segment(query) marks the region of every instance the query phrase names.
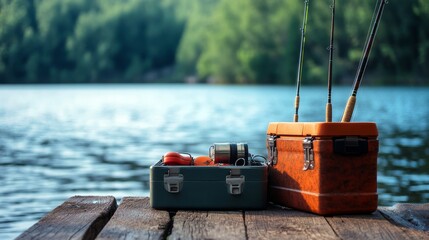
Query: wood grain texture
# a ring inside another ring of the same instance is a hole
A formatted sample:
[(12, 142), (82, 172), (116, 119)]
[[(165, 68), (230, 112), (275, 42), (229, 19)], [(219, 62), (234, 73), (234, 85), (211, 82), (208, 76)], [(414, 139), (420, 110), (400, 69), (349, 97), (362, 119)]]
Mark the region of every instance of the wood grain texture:
[(168, 239), (235, 239), (246, 239), (246, 232), (243, 217), (243, 213), (238, 211), (224, 212), (218, 212), (212, 211), (208, 212), (204, 211), (178, 211), (174, 217), (174, 222), (172, 232)]
[(117, 205), (115, 198), (111, 196), (75, 196), (70, 198), (44, 217), (37, 223), (16, 238), (19, 239), (94, 239), (111, 217), (116, 209)]
[(358, 215), (341, 215), (326, 217), (316, 215), (274, 205), (270, 205), (267, 210), (259, 211), (178, 211), (177, 214), (151, 209), (149, 198), (125, 197), (118, 208), (114, 197), (76, 196), (69, 199), (44, 217), (37, 223), (20, 235), (17, 239), (95, 239), (159, 239), (366, 239), (429, 239), (429, 231), (425, 230), (429, 221), (429, 204), (397, 204), (392, 207), (381, 207), (374, 214)]
[(351, 215), (328, 217), (325, 218), (328, 221), (332, 228), (339, 237), (343, 239), (421, 239), (429, 239), (429, 233), (397, 226), (392, 224), (381, 215), (379, 211), (377, 211), (372, 214), (364, 215)]
[(151, 208), (149, 198), (125, 197), (117, 210), (109, 222), (100, 233), (97, 239), (163, 239), (169, 230), (170, 218), (168, 211), (158, 211)]
[(339, 239), (326, 221), (324, 217), (315, 215), (308, 213), (295, 211), (295, 210), (272, 207), (267, 210), (261, 211), (245, 211), (245, 220), (248, 239), (325, 239)]

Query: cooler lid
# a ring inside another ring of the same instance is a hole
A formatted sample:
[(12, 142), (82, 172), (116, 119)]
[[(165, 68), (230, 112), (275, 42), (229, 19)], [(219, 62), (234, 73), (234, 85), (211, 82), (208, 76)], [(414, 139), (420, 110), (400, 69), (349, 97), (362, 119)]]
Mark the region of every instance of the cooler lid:
[(273, 122), (268, 124), (267, 134), (271, 135), (286, 136), (308, 136), (321, 137), (344, 136), (357, 136), (376, 137), (378, 136), (378, 132), (376, 124), (372, 122)]

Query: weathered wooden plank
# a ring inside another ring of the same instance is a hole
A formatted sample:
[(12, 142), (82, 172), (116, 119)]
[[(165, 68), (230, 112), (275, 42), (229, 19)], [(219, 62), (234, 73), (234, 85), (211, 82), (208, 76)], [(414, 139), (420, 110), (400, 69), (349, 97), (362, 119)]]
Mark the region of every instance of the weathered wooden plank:
[(238, 211), (213, 212), (213, 211), (208, 212), (204, 211), (178, 211), (174, 217), (174, 220), (172, 232), (168, 239), (232, 239), (246, 239), (246, 235), (242, 212)]
[[(239, 211), (224, 212), (188, 211), (179, 211), (172, 218), (167, 211), (154, 210), (150, 206), (148, 198), (125, 197), (118, 209), (115, 197), (89, 196), (76, 196), (69, 199), (44, 217), (37, 223), (20, 235), (17, 239), (93, 239), (99, 234), (97, 239), (242, 239), (384, 239), (429, 239), (429, 204), (398, 204), (391, 207), (381, 207), (374, 214), (324, 217), (290, 209), (271, 206), (268, 210), (260, 211), (248, 211), (244, 213)], [(394, 223), (389, 222), (385, 217)]]
[(339, 237), (343, 239), (421, 239), (428, 239), (429, 235), (424, 232), (407, 228), (397, 226), (392, 224), (380, 214), (381, 213), (377, 211), (372, 214), (362, 215), (354, 215), (340, 216), (326, 217), (327, 220)]
[(20, 235), (17, 239), (94, 239), (111, 217), (116, 209), (117, 205), (115, 198), (111, 196), (75, 196), (70, 198), (44, 217), (38, 222)]
[(100, 233), (97, 239), (162, 239), (167, 233), (170, 222), (170, 217), (168, 211), (158, 211), (151, 208), (149, 198), (129, 197), (125, 197), (111, 219)]
[(386, 217), (393, 222), (399, 225), (407, 227), (425, 231), (429, 231), (429, 203), (423, 204), (418, 204), (400, 203), (395, 205), (391, 207), (379, 207), (379, 211)]
[(248, 239), (339, 239), (326, 221), (324, 217), (285, 208), (272, 207), (267, 210), (261, 211), (245, 211), (245, 221), (247, 229), (247, 233)]

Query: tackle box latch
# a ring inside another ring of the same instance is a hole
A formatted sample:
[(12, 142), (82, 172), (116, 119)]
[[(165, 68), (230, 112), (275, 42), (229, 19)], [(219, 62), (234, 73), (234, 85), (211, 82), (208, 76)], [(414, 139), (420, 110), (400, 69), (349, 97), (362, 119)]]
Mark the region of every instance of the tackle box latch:
[(304, 155), (304, 165), (303, 170), (305, 171), (310, 169), (310, 170), (314, 169), (314, 160), (313, 141), (313, 137), (305, 137), (303, 141)]
[(164, 187), (167, 192), (172, 193), (178, 193), (181, 191), (183, 184), (183, 178), (184, 180), (183, 174), (180, 174), (180, 168), (170, 168), (166, 174), (164, 174)]
[(228, 187), (228, 193), (232, 195), (238, 195), (242, 194), (244, 186), (245, 180), (245, 176), (241, 175), (240, 174), (240, 169), (231, 169), (230, 171), (230, 175), (227, 175), (226, 178), (226, 183)]
[(275, 165), (277, 162), (277, 158), (278, 158), (277, 154), (277, 150), (276, 143), (277, 136), (273, 135), (267, 135), (267, 139), (268, 157), (268, 165)]

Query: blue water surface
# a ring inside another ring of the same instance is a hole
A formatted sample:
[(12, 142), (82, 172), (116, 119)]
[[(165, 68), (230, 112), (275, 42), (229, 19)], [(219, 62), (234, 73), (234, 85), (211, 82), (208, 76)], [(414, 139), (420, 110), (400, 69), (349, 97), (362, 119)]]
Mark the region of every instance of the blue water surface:
[[(75, 195), (112, 195), (120, 199), (125, 196), (149, 196), (149, 166), (157, 162), (166, 151), (188, 152), (196, 156), (207, 155), (209, 146), (216, 142), (247, 142), (251, 153), (266, 155), (265, 144), (265, 132), (269, 121), (293, 121), (295, 91), (294, 87), (273, 86), (161, 85), (1, 85), (0, 90), (0, 180), (0, 239), (14, 238), (37, 221), (41, 217), (68, 198)], [(380, 150), (378, 161), (378, 188), (380, 205), (391, 205), (398, 202), (422, 203), (429, 201), (429, 149), (428, 145), (429, 125), (429, 88), (393, 87), (365, 88), (361, 86), (353, 121), (375, 121), (379, 129)], [(302, 87), (301, 92), (300, 121), (325, 121), (326, 87)], [(333, 120), (339, 122), (351, 88), (333, 87)]]

